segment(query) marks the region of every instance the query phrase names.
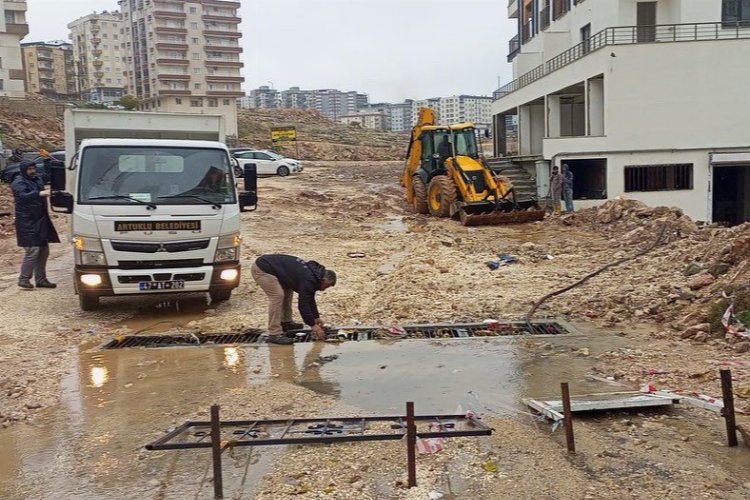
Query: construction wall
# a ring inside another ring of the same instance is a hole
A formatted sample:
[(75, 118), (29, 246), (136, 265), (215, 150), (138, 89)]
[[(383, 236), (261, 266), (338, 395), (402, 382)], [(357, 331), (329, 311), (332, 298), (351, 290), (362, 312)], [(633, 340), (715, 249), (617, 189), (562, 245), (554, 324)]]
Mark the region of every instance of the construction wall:
[(58, 118), (63, 116), (65, 105), (59, 103), (20, 99), (11, 99), (0, 96), (0, 112), (20, 113), (40, 117)]

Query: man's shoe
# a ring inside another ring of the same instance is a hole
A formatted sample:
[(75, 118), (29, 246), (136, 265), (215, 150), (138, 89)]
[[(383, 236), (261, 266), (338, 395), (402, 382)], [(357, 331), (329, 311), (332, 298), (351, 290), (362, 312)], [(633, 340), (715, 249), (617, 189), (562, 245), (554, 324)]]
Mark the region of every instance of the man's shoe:
[(48, 288), (52, 289), (57, 287), (58, 286), (54, 283), (53, 283), (46, 279), (36, 283), (36, 287), (39, 288)]
[(31, 284), (30, 280), (19, 280), (18, 285), (21, 288), (28, 289), (32, 289), (35, 287)]
[(268, 335), (266, 338), (266, 342), (268, 343), (280, 345), (289, 345), (294, 343), (294, 339), (287, 337), (283, 335)]
[(291, 321), (289, 322), (282, 322), (281, 324), (283, 332), (287, 332), (292, 331), (299, 330), (303, 329), (305, 325), (304, 324), (292, 322)]

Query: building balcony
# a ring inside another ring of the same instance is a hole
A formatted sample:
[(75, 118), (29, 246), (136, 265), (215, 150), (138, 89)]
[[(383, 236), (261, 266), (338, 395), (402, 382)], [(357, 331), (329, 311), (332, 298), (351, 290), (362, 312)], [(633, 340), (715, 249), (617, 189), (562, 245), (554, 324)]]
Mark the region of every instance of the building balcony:
[(219, 7), (240, 9), (241, 4), (239, 1), (223, 0), (202, 0), (203, 5)]
[(240, 68), (244, 67), (244, 63), (240, 61), (235, 61), (213, 60), (207, 60), (206, 63), (207, 66), (220, 67), (229, 67)]
[(53, 61), (53, 57), (51, 53), (41, 52), (37, 52), (37, 60), (40, 61)]
[(99, 71), (95, 71), (94, 73), (93, 71), (93, 76), (98, 80), (104, 77), (104, 72)]
[(5, 0), (4, 5), (4, 10), (8, 11), (23, 12), (27, 12), (27, 4), (26, 0)]
[(173, 95), (171, 96), (189, 96), (193, 93), (189, 90), (181, 90), (167, 89), (163, 89), (158, 91), (159, 96), (160, 95), (167, 96)]
[(237, 16), (210, 15), (203, 15), (202, 17), (204, 21), (215, 22), (220, 22), (232, 24), (241, 24), (241, 18)]
[(157, 64), (176, 65), (188, 66), (191, 62), (187, 59), (182, 59), (164, 58), (160, 58), (156, 60)]
[(92, 24), (91, 23), (90, 30), (93, 35), (97, 35), (100, 32), (101, 28), (98, 24)]
[(204, 30), (203, 32), (204, 36), (216, 37), (231, 38), (242, 38), (242, 33), (238, 31), (220, 30)]
[(243, 52), (243, 48), (239, 46), (222, 46), (206, 45), (204, 48), (206, 52), (217, 52), (236, 53), (238, 54)]
[(521, 47), (519, 37), (520, 36), (516, 35), (509, 40), (509, 50), (507, 58), (507, 62), (511, 62), (520, 51)]
[(189, 47), (187, 44), (173, 43), (159, 42), (155, 44), (156, 50), (178, 50), (187, 51)]
[(95, 68), (101, 68), (103, 65), (103, 61), (99, 60), (94, 60), (92, 63)]
[(104, 52), (100, 49), (95, 49), (91, 51), (92, 56), (96, 58), (101, 57), (103, 53)]
[(521, 0), (508, 0), (508, 18), (513, 19), (514, 19), (518, 18), (519, 14), (519, 5)]
[(239, 98), (241, 97), (245, 97), (245, 93), (240, 90), (228, 91), (216, 91), (210, 90), (205, 93), (209, 96), (226, 97), (235, 97)]
[(6, 28), (5, 33), (11, 34), (19, 36), (22, 38), (28, 35), (29, 31), (29, 28), (28, 24), (16, 24), (6, 23)]
[(91, 43), (95, 45), (97, 45), (101, 43), (102, 39), (98, 37), (92, 37), (91, 39)]
[(580, 43), (550, 59), (522, 75), (498, 90), (501, 98), (533, 83), (558, 70), (571, 64), (604, 47), (618, 45), (625, 45), (666, 42), (687, 42), (741, 39), (750, 39), (750, 27), (746, 27), (736, 24), (728, 27), (720, 23), (698, 23), (676, 24), (649, 26), (627, 26), (606, 28)]
[(179, 34), (186, 35), (187, 33), (187, 28), (182, 28), (162, 26), (156, 26), (153, 31), (157, 34)]
[(207, 82), (230, 83), (243, 83), (245, 80), (245, 78), (241, 76), (227, 76), (207, 75), (205, 78)]
[(155, 10), (153, 13), (154, 18), (171, 19), (177, 19), (182, 20), (186, 19), (187, 15), (184, 11), (160, 10)]
[(168, 81), (189, 81), (191, 78), (191, 76), (187, 74), (161, 74), (157, 76), (159, 80)]

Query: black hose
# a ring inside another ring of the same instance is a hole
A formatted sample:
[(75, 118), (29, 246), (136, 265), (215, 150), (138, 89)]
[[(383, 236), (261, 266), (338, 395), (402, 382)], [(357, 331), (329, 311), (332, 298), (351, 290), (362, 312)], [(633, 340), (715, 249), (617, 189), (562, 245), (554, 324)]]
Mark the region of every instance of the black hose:
[(531, 327), (531, 320), (534, 314), (541, 305), (549, 299), (562, 294), (584, 283), (590, 279), (598, 275), (607, 270), (642, 256), (650, 252), (660, 245), (668, 227), (668, 223), (665, 222), (662, 226), (658, 236), (654, 242), (647, 248), (629, 257), (623, 258), (610, 263), (595, 271), (585, 276), (576, 282), (559, 290), (552, 292), (544, 296), (535, 302), (525, 318), (527, 326)]

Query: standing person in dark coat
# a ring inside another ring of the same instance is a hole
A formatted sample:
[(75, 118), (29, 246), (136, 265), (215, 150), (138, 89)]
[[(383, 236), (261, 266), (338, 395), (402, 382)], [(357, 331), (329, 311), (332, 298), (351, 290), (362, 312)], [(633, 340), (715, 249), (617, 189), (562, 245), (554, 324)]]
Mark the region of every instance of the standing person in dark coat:
[(573, 192), (574, 176), (572, 171), (570, 171), (568, 164), (562, 164), (563, 188), (563, 198), (565, 202), (566, 212), (571, 214), (574, 210), (573, 197)]
[(18, 286), (25, 289), (32, 289), (31, 279), (33, 274), (37, 288), (55, 288), (56, 284), (50, 282), (46, 275), (46, 265), (49, 255), (49, 243), (60, 243), (59, 238), (48, 213), (47, 200), (51, 192), (45, 188), (43, 180), (37, 175), (36, 166), (34, 162), (27, 160), (20, 163), (20, 174), (15, 177), (11, 185), (15, 202), (15, 223), (17, 242), (18, 246), (24, 248), (25, 253), (19, 278)]
[(276, 343), (291, 343), (292, 339), (283, 336), (284, 332), (301, 328), (304, 325), (293, 323), (291, 305), (293, 292), (298, 293), (298, 308), (304, 322), (312, 328), (314, 338), (321, 340), (325, 337), (324, 322), (320, 317), (315, 299), (316, 292), (324, 290), (336, 284), (336, 274), (315, 261), (307, 261), (295, 256), (279, 254), (271, 254), (258, 257), (251, 267), (251, 276), (266, 294), (269, 300), (268, 318), (269, 342)]

